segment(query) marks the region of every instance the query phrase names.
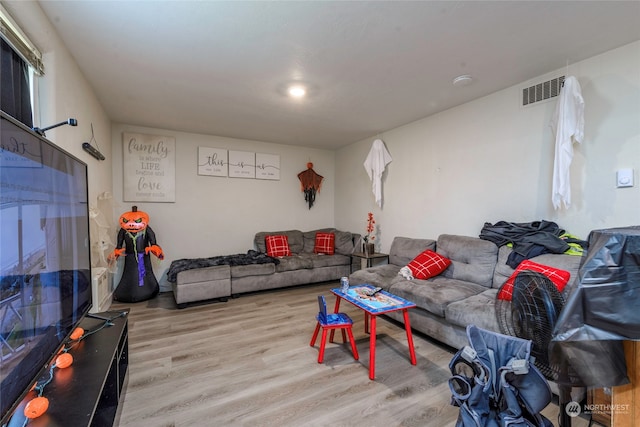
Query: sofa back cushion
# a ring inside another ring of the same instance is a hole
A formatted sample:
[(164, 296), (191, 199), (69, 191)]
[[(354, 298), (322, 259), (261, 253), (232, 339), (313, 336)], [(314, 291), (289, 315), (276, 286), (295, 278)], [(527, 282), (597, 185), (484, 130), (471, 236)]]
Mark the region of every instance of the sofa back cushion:
[(266, 252), (268, 256), (273, 257), (287, 257), (292, 255), (288, 242), (287, 236), (283, 234), (279, 235), (267, 235), (265, 238), (266, 248)]
[(335, 233), (329, 232), (317, 232), (316, 235), (314, 249), (313, 253), (320, 254), (333, 255), (335, 252)]
[(259, 252), (266, 253), (266, 244), (265, 239), (267, 235), (283, 235), (287, 236), (287, 238), (290, 250), (293, 253), (298, 253), (302, 252), (304, 242), (303, 237), (303, 233), (298, 230), (289, 230), (285, 231), (262, 232), (256, 233), (254, 240), (254, 244)]
[(408, 265), (414, 258), (427, 249), (435, 250), (436, 246), (436, 242), (431, 239), (424, 239), (401, 237), (395, 237), (391, 245), (389, 256), (389, 263), (402, 267)]
[(335, 252), (338, 254), (350, 256), (354, 251), (355, 246), (354, 245), (357, 240), (359, 240), (359, 235), (355, 235), (349, 232), (334, 230), (335, 236)]
[(334, 232), (334, 228), (325, 228), (321, 229), (318, 229), (310, 231), (303, 232), (303, 251), (301, 252), (308, 253), (314, 253), (316, 233), (320, 232), (321, 233), (325, 233)]
[(335, 237), (335, 253), (337, 254), (349, 256), (354, 250), (354, 240), (359, 239), (359, 235), (355, 235), (352, 233), (338, 230), (334, 228), (326, 228), (303, 232), (304, 244), (303, 253), (314, 253), (316, 233), (321, 232), (330, 233), (334, 233)]
[(441, 275), (445, 277), (475, 283), (489, 288), (492, 287), (494, 271), (496, 265), (498, 252), (498, 247), (492, 242), (474, 237), (443, 234), (438, 237), (437, 244), (437, 252), (451, 260), (451, 265)]

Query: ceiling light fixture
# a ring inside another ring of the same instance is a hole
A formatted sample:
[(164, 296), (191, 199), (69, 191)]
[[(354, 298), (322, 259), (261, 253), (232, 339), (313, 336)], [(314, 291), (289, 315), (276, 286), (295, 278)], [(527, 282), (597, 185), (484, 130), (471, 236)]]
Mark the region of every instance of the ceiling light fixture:
[(452, 84), (457, 87), (460, 86), (466, 86), (472, 83), (474, 78), (470, 75), (461, 75), (453, 79)]
[(305, 87), (304, 87), (300, 85), (293, 85), (288, 88), (287, 92), (291, 97), (296, 98), (301, 98), (305, 96), (307, 91), (306, 91)]

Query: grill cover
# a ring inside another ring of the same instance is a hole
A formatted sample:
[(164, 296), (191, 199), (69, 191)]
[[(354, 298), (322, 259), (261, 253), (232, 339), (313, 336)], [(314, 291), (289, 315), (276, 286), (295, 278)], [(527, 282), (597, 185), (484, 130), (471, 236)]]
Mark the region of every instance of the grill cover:
[(640, 340), (640, 226), (595, 230), (588, 236), (589, 248), (581, 263), (577, 280), (573, 282), (569, 296), (556, 325), (551, 347), (552, 359), (556, 361), (568, 361), (569, 365), (581, 378), (585, 386), (600, 387), (610, 387), (630, 383), (627, 374), (622, 340)]

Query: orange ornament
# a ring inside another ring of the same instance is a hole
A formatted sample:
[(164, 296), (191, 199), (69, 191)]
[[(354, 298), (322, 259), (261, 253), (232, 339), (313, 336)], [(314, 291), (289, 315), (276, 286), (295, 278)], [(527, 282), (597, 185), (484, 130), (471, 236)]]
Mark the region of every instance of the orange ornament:
[(83, 328), (79, 327), (78, 327), (74, 329), (75, 330), (71, 333), (70, 337), (72, 340), (76, 340), (81, 338), (85, 332)]
[(41, 396), (35, 398), (29, 402), (27, 404), (24, 409), (24, 414), (27, 418), (32, 419), (36, 418), (42, 415), (48, 410), (49, 402), (47, 398)]
[(56, 359), (55, 366), (62, 369), (69, 367), (73, 362), (73, 358), (71, 354), (69, 353), (64, 353), (59, 355)]

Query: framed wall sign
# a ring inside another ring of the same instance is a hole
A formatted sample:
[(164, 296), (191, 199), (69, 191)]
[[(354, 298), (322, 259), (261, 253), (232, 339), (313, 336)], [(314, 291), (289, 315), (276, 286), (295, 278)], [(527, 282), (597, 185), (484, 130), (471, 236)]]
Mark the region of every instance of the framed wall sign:
[(280, 156), (278, 155), (260, 153), (256, 153), (255, 157), (256, 163), (256, 179), (276, 180), (280, 180)]
[(228, 151), (228, 171), (229, 177), (242, 178), (256, 178), (255, 157), (255, 152), (232, 151)]
[(123, 133), (123, 165), (124, 201), (159, 202), (175, 202), (175, 137), (161, 136), (136, 133)]
[(223, 149), (206, 147), (198, 147), (198, 175), (215, 176), (222, 176), (226, 177), (228, 173), (228, 167), (227, 150)]

